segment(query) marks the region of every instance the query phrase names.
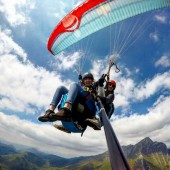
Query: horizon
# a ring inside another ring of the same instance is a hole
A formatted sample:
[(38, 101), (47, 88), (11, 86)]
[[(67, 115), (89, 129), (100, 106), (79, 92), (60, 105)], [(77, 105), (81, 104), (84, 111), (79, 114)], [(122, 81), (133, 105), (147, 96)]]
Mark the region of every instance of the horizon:
[[(27, 146), (17, 145), (19, 146), (15, 145), (11, 144), (13, 143), (9, 144), (11, 143), (4, 143), (0, 141), (1, 144), (4, 144), (11, 147), (15, 147), (13, 148), (18, 152), (28, 151), (32, 152), (29, 150), (33, 150), (34, 153), (34, 151), (36, 152), (40, 152), (44, 154), (48, 154), (50, 155), (51, 153), (41, 151), (36, 148), (32, 148)], [(126, 145), (126, 146), (124, 145), (120, 147), (128, 147), (129, 145), (133, 146), (137, 145), (137, 144), (142, 142), (143, 141), (150, 140), (154, 143), (161, 143), (165, 144), (162, 142), (153, 141), (151, 138), (148, 137), (146, 137), (136, 143), (132, 145), (133, 144)], [(102, 153), (98, 153), (101, 154), (105, 154), (103, 153), (108, 152), (108, 150), (107, 150)], [(92, 156), (96, 156), (99, 154), (94, 154), (96, 155), (89, 155)], [(52, 154), (52, 155), (56, 156), (60, 156), (58, 155)], [(167, 148), (167, 150), (170, 150), (170, 148)], [(62, 157), (68, 159), (70, 159), (66, 157), (65, 157)], [(75, 158), (76, 157), (71, 157), (71, 158)], [(82, 157), (81, 155), (78, 157)]]

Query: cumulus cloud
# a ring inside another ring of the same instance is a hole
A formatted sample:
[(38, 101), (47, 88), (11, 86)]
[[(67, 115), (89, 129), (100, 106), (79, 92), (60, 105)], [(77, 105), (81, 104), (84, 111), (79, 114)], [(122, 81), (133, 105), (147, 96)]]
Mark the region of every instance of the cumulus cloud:
[(124, 78), (119, 78), (118, 81), (117, 85), (118, 83), (118, 85), (116, 89), (116, 93), (117, 91), (116, 95), (115, 102), (114, 102), (116, 107), (120, 107), (118, 106), (124, 107), (128, 106), (128, 105), (133, 97), (133, 91), (135, 87), (135, 83), (131, 78), (127, 78), (123, 77)]
[[(130, 75), (130, 77), (121, 76), (123, 75), (121, 73), (116, 75), (117, 77), (112, 78), (115, 79), (117, 82), (117, 86), (115, 92), (115, 98), (114, 103), (116, 108), (120, 107), (122, 108), (126, 108), (126, 110), (133, 104), (139, 102), (139, 101), (143, 101), (151, 97), (164, 91), (165, 90), (169, 90), (170, 88), (170, 73), (169, 71), (165, 72), (162, 74), (158, 74), (153, 77), (154, 78), (147, 79), (143, 81), (136, 83), (131, 76), (133, 73), (130, 71), (128, 71), (126, 76)], [(136, 72), (136, 69), (133, 71)], [(139, 71), (138, 68), (137, 71)]]
[(148, 79), (145, 83), (144, 81), (143, 84), (138, 86), (136, 90), (135, 88), (134, 94), (134, 98), (137, 100), (143, 100), (150, 97), (152, 95), (153, 95), (159, 91), (163, 88), (168, 89), (170, 89), (170, 71), (166, 72), (162, 74), (155, 75), (153, 79), (149, 80)]
[[(115, 91), (115, 98), (114, 103), (116, 107), (121, 107), (126, 108), (132, 104), (138, 102), (138, 101), (142, 101), (151, 97), (156, 94), (160, 93), (162, 89), (163, 90), (169, 90), (170, 88), (170, 72), (168, 71), (162, 74), (158, 74), (156, 75), (151, 79), (147, 79), (144, 81), (138, 82), (138, 83), (134, 81), (131, 77), (124, 77), (120, 74), (115, 80), (117, 81), (117, 87)], [(129, 76), (129, 71), (128, 74)], [(132, 74), (131, 72), (130, 75)]]
[(116, 117), (112, 123), (113, 126), (118, 135), (121, 142), (126, 145), (129, 143), (134, 144), (141, 139), (148, 136), (155, 140), (165, 142), (170, 148), (170, 141), (169, 137), (168, 132), (170, 128), (170, 124), (169, 115), (170, 109), (168, 106), (170, 102), (170, 97), (168, 96), (169, 97), (160, 96), (160, 97), (151, 108), (149, 108), (147, 113), (140, 115), (136, 113), (133, 114), (129, 117), (121, 117), (123, 118)]
[(170, 65), (170, 59), (167, 55), (163, 55), (160, 59), (156, 61), (155, 65), (156, 67), (160, 66), (165, 67), (169, 67)]
[(63, 52), (59, 54), (59, 56), (58, 54), (56, 58), (55, 63), (50, 64), (54, 66), (52, 67), (54, 67), (58, 70), (70, 70), (70, 69), (79, 67), (79, 61), (80, 61), (82, 56), (84, 56), (79, 52), (75, 52), (71, 54), (66, 54)]
[(106, 59), (104, 60), (103, 60), (97, 59), (99, 60), (94, 60), (92, 63), (92, 68), (90, 70), (91, 74), (92, 72), (96, 80), (98, 80), (102, 74), (108, 73), (107, 72), (107, 68), (108, 64)]
[[(52, 96), (57, 85), (60, 85), (61, 83), (60, 77), (42, 68), (38, 68), (34, 67), (31, 63), (24, 63), (24, 64), (17, 59), (15, 55), (1, 55), (0, 60), (0, 66), (1, 74), (4, 76), (1, 76), (0, 80), (1, 84), (0, 91), (0, 96), (1, 94), (2, 98), (0, 101), (0, 108), (3, 109), (5, 108), (17, 111), (26, 112), (26, 113), (32, 111), (31, 106), (33, 105), (39, 108), (45, 107), (50, 101), (50, 99)], [(32, 112), (35, 111), (34, 109)], [(54, 83), (57, 82), (59, 83)]]
[(47, 71), (47, 70), (41, 67), (36, 67), (27, 59), (27, 55), (23, 49), (17, 44), (12, 40), (11, 35), (6, 34), (5, 32), (0, 32), (0, 47), (1, 51), (0, 56), (0, 69), (1, 75), (0, 80), (1, 84), (0, 89), (0, 109), (9, 109), (14, 111), (18, 111), (28, 113), (35, 113), (36, 108), (43, 108), (49, 104), (55, 90), (57, 86), (63, 84), (62, 79), (61, 81), (60, 75), (56, 75), (55, 73)]
[(29, 10), (30, 10), (34, 8), (34, 3), (29, 0), (11, 0), (13, 1), (7, 0), (1, 0), (0, 7), (0, 12), (3, 13), (6, 19), (12, 27), (16, 27), (15, 26), (28, 23), (30, 21), (29, 14), (28, 16)]
[(13, 54), (17, 56), (15, 57), (17, 57), (25, 61), (26, 61), (27, 57), (27, 55), (23, 49), (17, 44), (13, 41), (12, 36), (11, 30), (7, 29), (3, 30), (0, 29), (0, 55), (7, 54)]

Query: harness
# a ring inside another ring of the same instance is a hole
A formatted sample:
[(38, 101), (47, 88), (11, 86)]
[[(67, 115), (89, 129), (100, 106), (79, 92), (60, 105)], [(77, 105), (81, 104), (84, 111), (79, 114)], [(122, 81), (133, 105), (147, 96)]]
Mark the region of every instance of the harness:
[[(77, 133), (81, 133), (81, 137), (83, 135), (84, 131), (85, 131), (87, 126), (84, 122), (84, 119), (85, 121), (86, 117), (90, 117), (92, 118), (96, 112), (95, 97), (95, 91), (93, 86), (88, 87), (86, 86), (82, 86), (81, 96), (78, 97), (73, 104), (72, 108), (72, 112), (75, 114), (72, 114), (73, 121), (72, 122), (68, 122), (62, 121), (62, 123), (64, 127), (72, 132)], [(63, 97), (59, 107), (61, 108), (63, 107), (66, 100), (67, 100), (67, 95), (69, 94), (65, 94)]]
[(92, 85), (90, 86), (82, 86), (85, 91), (88, 92), (90, 92), (85, 96), (84, 96), (87, 101), (91, 95), (94, 99), (95, 101), (96, 99), (96, 94), (97, 94), (96, 90), (96, 86)]

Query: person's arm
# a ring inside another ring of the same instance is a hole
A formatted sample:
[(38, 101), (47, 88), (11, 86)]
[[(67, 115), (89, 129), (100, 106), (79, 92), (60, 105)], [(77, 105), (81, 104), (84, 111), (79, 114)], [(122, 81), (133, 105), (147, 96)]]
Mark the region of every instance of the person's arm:
[(113, 94), (109, 94), (106, 98), (106, 104), (111, 104), (114, 100), (115, 97), (114, 92)]
[(101, 97), (105, 97), (104, 85), (105, 77), (105, 76), (104, 73), (98, 81), (98, 95)]
[(105, 94), (104, 87), (98, 86), (98, 96), (103, 97), (105, 97)]

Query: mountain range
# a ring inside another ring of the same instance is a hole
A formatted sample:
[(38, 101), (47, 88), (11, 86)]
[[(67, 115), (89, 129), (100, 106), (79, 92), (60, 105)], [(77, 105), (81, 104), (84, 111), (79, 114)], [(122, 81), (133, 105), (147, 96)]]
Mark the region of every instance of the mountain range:
[[(35, 149), (30, 148), (29, 150), (20, 151), (16, 150), (14, 146), (5, 144), (0, 142), (0, 170), (63, 170), (103, 170), (109, 170), (111, 169), (110, 165), (108, 152), (94, 156), (72, 158), (68, 159), (60, 157), (55, 155), (51, 155), (40, 152)], [(154, 142), (148, 137), (134, 145), (122, 146), (123, 151), (128, 160), (130, 166), (132, 170), (143, 170), (147, 169), (160, 170), (170, 170), (170, 156), (169, 151), (167, 147), (164, 143), (160, 142)]]

